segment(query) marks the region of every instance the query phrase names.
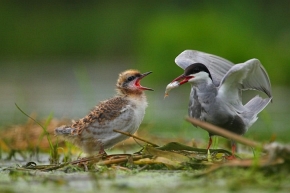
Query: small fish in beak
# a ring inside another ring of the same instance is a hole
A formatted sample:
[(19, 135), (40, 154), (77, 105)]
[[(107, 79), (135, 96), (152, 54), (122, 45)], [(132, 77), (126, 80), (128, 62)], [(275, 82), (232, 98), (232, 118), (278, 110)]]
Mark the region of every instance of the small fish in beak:
[(169, 97), (169, 91), (179, 86), (180, 85), (178, 81), (174, 81), (170, 83), (169, 83), (166, 88), (164, 97), (165, 99), (168, 95)]

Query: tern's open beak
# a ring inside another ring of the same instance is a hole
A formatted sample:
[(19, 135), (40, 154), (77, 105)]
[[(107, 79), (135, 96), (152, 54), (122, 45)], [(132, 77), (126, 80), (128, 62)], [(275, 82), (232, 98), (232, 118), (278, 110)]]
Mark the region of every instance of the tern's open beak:
[(176, 78), (170, 83), (167, 86), (165, 92), (165, 94), (164, 98), (168, 96), (169, 91), (177, 87), (178, 87), (183, 84), (188, 82), (189, 79), (193, 78), (193, 76), (186, 76), (183, 74), (181, 75)]
[(179, 85), (181, 85), (188, 82), (189, 79), (193, 78), (193, 76), (186, 76), (183, 74), (179, 76), (172, 81), (173, 82), (178, 81), (179, 83)]
[(155, 91), (153, 89), (146, 87), (141, 86), (140, 84), (140, 80), (144, 78), (146, 76), (152, 73), (151, 71), (149, 72), (148, 72), (141, 74), (140, 78), (139, 76), (135, 83), (136, 87), (142, 90), (146, 90)]

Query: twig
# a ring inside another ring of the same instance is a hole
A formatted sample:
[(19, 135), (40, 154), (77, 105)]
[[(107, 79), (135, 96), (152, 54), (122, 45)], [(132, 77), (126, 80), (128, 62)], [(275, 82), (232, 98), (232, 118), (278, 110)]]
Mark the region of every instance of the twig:
[[(105, 165), (118, 164), (128, 161), (129, 157), (130, 156), (126, 156), (126, 157), (109, 160), (106, 160), (98, 162), (98, 165)], [(133, 161), (138, 160), (144, 158), (144, 156), (142, 155), (135, 155), (137, 156), (132, 156)]]
[(70, 164), (71, 163), (66, 162), (66, 163), (61, 164), (49, 167), (41, 169), (40, 171), (49, 171), (56, 170), (60, 168), (62, 168)]
[(56, 165), (42, 169), (41, 171), (49, 171), (56, 170), (60, 168), (62, 168), (66, 166), (71, 164), (72, 165), (79, 164), (83, 162), (97, 162), (101, 159), (101, 155), (97, 155), (99, 156), (94, 156), (81, 159), (69, 162), (61, 163), (63, 164)]
[(120, 133), (127, 136), (137, 139), (151, 145), (155, 147), (160, 147), (158, 145), (153, 143), (141, 138), (127, 132), (119, 131), (121, 130), (115, 130), (115, 129), (112, 131)]
[(257, 148), (259, 148), (263, 147), (262, 144), (261, 144), (257, 142), (246, 138), (224, 129), (206, 122), (196, 119), (189, 117), (187, 117), (186, 120), (193, 124), (202, 128), (212, 133), (217, 134), (226, 138), (228, 138), (236, 141), (242, 144)]

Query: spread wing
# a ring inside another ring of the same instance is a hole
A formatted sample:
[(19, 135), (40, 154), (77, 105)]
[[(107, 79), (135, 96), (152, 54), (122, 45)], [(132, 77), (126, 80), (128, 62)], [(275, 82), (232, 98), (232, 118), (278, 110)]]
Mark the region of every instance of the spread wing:
[(180, 54), (176, 57), (175, 62), (177, 65), (183, 69), (194, 63), (201, 63), (205, 65), (209, 70), (213, 79), (214, 84), (215, 86), (219, 86), (221, 81), (224, 76), (228, 71), (234, 64), (231, 62), (221, 57), (214, 55), (194, 50), (185, 50)]
[(251, 59), (246, 62), (234, 65), (227, 73), (223, 79), (222, 78), (220, 89), (219, 87), (218, 95), (225, 95), (222, 97), (232, 104), (236, 104), (239, 99), (240, 101), (240, 94), (241, 90), (256, 90), (261, 91), (268, 95), (270, 99), (272, 97), (271, 84), (267, 72), (258, 59)]

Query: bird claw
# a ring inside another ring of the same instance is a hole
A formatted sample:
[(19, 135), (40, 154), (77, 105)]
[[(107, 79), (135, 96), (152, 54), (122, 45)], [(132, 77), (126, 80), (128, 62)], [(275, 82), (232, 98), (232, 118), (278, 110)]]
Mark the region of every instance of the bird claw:
[(228, 160), (235, 160), (236, 159), (235, 155), (232, 155), (224, 157)]

